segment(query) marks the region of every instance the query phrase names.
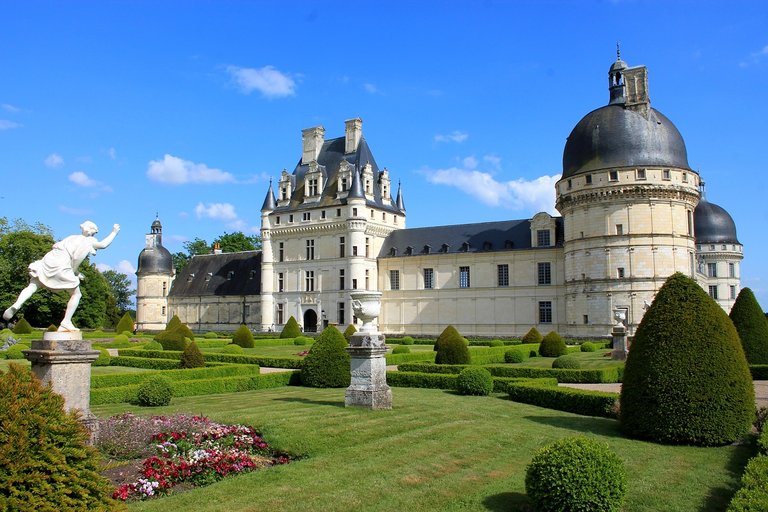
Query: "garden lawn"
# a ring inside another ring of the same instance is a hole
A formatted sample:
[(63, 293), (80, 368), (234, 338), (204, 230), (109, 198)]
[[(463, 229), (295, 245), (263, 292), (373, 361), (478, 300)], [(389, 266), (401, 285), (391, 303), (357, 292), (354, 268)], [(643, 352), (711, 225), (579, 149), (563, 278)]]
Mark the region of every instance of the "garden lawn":
[(751, 449), (743, 446), (712, 448), (675, 447), (630, 440), (621, 437), (615, 420), (586, 417), (515, 403), (501, 397), (467, 397), (437, 390), (394, 388), (394, 410), (374, 411), (343, 407), (345, 389), (317, 389), (289, 387), (258, 391), (174, 399), (169, 407), (148, 409), (121, 404), (97, 406), (91, 410), (101, 417), (129, 411), (144, 415), (181, 412), (207, 415), (215, 421), (249, 424), (260, 430), (272, 447), (308, 457), (289, 464), (230, 478), (216, 484), (155, 500), (131, 504), (130, 511), (194, 510), (199, 511), (369, 511), (529, 510), (524, 488), (525, 466), (538, 448), (557, 439), (581, 433), (607, 443), (627, 463), (628, 494), (624, 512), (649, 511), (721, 511), (726, 508)]
[[(577, 358), (581, 364), (581, 368), (586, 369), (594, 369), (612, 367), (619, 367), (624, 365), (624, 361), (615, 361), (603, 354), (609, 353), (611, 349), (601, 349), (595, 352), (575, 352), (568, 354)], [(553, 361), (557, 358), (551, 357), (533, 357), (517, 365), (521, 366), (543, 368), (551, 368)]]

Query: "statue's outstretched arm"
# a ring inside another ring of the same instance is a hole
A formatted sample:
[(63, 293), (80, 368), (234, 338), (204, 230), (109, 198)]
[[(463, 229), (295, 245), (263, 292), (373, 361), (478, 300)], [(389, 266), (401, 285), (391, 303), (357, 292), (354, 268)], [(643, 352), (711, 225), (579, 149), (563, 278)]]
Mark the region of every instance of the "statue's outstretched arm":
[(102, 249), (107, 247), (110, 245), (117, 234), (119, 232), (120, 228), (119, 224), (114, 224), (113, 227), (112, 232), (101, 241), (95, 240), (93, 244), (94, 249)]

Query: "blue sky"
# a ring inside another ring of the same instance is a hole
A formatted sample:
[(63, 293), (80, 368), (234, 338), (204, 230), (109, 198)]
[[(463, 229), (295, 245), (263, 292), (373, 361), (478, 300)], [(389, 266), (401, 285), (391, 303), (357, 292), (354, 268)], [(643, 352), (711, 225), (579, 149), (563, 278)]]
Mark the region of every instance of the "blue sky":
[(766, 188), (764, 156), (768, 121), (768, 5), (764, 2), (658, 1), (412, 1), (119, 2), (115, 1), (7, 2), (2, 6), (0, 109), (0, 215), (50, 225), (58, 238), (75, 233), (83, 219), (94, 220), (105, 236), (114, 222), (123, 227), (112, 246), (96, 255), (95, 262), (131, 274), (156, 211), (164, 225), (164, 244), (173, 252), (183, 250), (182, 241), (199, 237), (210, 241), (226, 231), (258, 232), (260, 210), (269, 182), (285, 168), (291, 171), (301, 155), (301, 129), (322, 124), (328, 138), (343, 136), (345, 119), (362, 117), (364, 135), (381, 167), (388, 167), (393, 180), (402, 182), (409, 227), (527, 218), (542, 210), (554, 211), (554, 182), (560, 176), (565, 139), (582, 116), (608, 102), (607, 73), (620, 40), (623, 61), (648, 66), (651, 104), (674, 122), (686, 141), (690, 165), (706, 180), (707, 199), (724, 207), (734, 217), (745, 252), (741, 283), (753, 289), (764, 308), (768, 308), (768, 267), (762, 263), (768, 247), (764, 233)]

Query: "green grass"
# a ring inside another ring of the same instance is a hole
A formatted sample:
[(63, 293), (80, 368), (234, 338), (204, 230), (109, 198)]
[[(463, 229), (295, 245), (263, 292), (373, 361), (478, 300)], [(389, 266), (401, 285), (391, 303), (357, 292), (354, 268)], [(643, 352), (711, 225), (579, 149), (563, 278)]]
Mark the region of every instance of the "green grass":
[(230, 478), (210, 486), (156, 500), (129, 505), (132, 511), (192, 510), (199, 511), (315, 511), (382, 511), (529, 510), (524, 489), (525, 466), (538, 448), (561, 437), (582, 434), (605, 442), (625, 461), (629, 477), (628, 494), (624, 512), (655, 511), (724, 511), (751, 449), (742, 445), (717, 448), (674, 447), (624, 439), (614, 420), (584, 417), (512, 402), (500, 397), (469, 397), (436, 390), (394, 388), (394, 410), (372, 411), (343, 407), (345, 389), (314, 389), (290, 387), (259, 391), (174, 399), (170, 406), (148, 410), (123, 404), (93, 407), (93, 412), (102, 417), (130, 410), (139, 414), (168, 414), (176, 412), (204, 414), (216, 420), (251, 424), (260, 429), (273, 447), (307, 455), (305, 459), (271, 469)]
[[(620, 361), (614, 361), (609, 357), (605, 357), (604, 354), (611, 351), (608, 349), (602, 349), (595, 352), (574, 352), (570, 354), (578, 359), (584, 369), (593, 369), (610, 367), (623, 366), (624, 362)], [(529, 358), (529, 359), (522, 363), (518, 363), (519, 366), (543, 368), (551, 368), (552, 363), (556, 358), (546, 357)]]

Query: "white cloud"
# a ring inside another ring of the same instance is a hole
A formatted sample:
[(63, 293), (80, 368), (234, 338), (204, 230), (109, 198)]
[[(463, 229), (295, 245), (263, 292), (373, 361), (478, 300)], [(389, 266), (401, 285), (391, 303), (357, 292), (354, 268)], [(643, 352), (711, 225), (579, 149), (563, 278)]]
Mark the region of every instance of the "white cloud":
[(272, 66), (265, 66), (259, 69), (251, 68), (246, 68), (230, 65), (226, 69), (237, 86), (244, 94), (249, 94), (254, 91), (260, 92), (264, 97), (271, 98), (279, 98), (295, 95), (296, 84), (294, 80), (286, 74), (279, 71)]
[(235, 207), (229, 203), (210, 203), (205, 205), (201, 202), (196, 205), (195, 209), (195, 213), (198, 219), (203, 218), (209, 218), (217, 220), (233, 221), (238, 219), (238, 217), (235, 211)]
[(122, 260), (116, 265), (116, 270), (129, 276), (135, 274), (136, 269), (130, 261), (126, 260)]
[(211, 168), (204, 164), (200, 164), (188, 161), (165, 153), (163, 160), (159, 161), (151, 160), (148, 165), (147, 176), (153, 181), (172, 184), (199, 183), (226, 183), (235, 181), (234, 176), (229, 173), (219, 169)]
[(106, 192), (110, 192), (112, 191), (111, 187), (102, 183), (91, 178), (85, 173), (81, 171), (77, 171), (72, 173), (68, 176), (69, 181), (81, 187), (88, 188), (94, 188)]
[(116, 160), (117, 157), (116, 150), (114, 147), (110, 147), (107, 151), (108, 156), (113, 160)]
[(94, 213), (92, 209), (76, 208), (69, 207), (67, 206), (61, 205), (57, 208), (62, 212), (71, 215), (83, 216), (88, 215)]
[(58, 168), (64, 165), (64, 160), (62, 156), (56, 153), (51, 153), (44, 161), (45, 165), (50, 168)]
[(438, 134), (433, 137), (436, 142), (450, 142), (461, 143), (467, 140), (469, 136), (466, 132), (456, 130), (448, 134)]
[(20, 112), (20, 108), (10, 104), (2, 104), (0, 107), (3, 111), (4, 110), (8, 112), (15, 113)]
[(98, 263), (95, 265), (98, 270), (103, 273), (104, 272), (110, 270), (112, 270), (112, 267), (109, 265), (105, 263)]
[(464, 158), (463, 168), (455, 167), (426, 171), (427, 179), (431, 183), (455, 187), (489, 206), (496, 207), (502, 207), (512, 210), (523, 210), (535, 212), (545, 211), (555, 215), (555, 185), (560, 175), (546, 175), (530, 180), (522, 179), (503, 181), (498, 181), (491, 173), (482, 171), (476, 168), (478, 161), (472, 157)]
[(768, 45), (765, 45), (764, 47), (757, 51), (750, 54), (748, 58), (738, 64), (743, 68), (758, 64), (763, 60), (761, 59), (768, 57)]
[(379, 89), (373, 84), (369, 83), (364, 83), (363, 86), (364, 90), (368, 93), (372, 94), (376, 94), (380, 93)]
[(21, 126), (21, 125), (12, 121), (0, 119), (0, 130), (5, 130), (17, 128)]

